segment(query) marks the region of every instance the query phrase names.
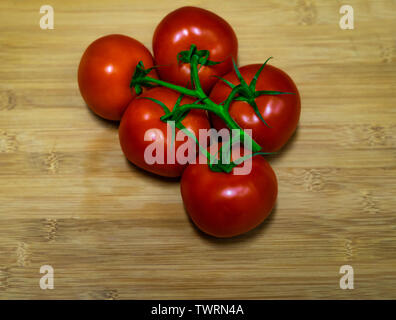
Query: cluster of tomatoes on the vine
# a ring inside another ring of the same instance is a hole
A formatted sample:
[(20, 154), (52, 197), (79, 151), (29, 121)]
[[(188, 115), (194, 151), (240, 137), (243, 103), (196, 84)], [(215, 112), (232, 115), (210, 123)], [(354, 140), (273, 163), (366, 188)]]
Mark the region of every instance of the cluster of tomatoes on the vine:
[[(138, 167), (159, 175), (169, 177), (181, 177), (181, 192), (186, 210), (196, 225), (204, 232), (217, 237), (229, 237), (245, 233), (258, 225), (268, 216), (275, 204), (277, 195), (277, 180), (274, 172), (263, 156), (252, 154), (251, 170), (247, 174), (239, 175), (234, 172), (242, 163), (236, 164), (231, 158), (231, 165), (216, 167), (201, 162), (185, 163), (167, 161), (166, 154), (164, 163), (147, 163), (144, 150), (155, 141), (163, 143), (165, 149), (172, 148), (177, 152), (183, 142), (168, 138), (167, 124), (169, 120), (176, 120), (177, 126), (176, 131), (187, 130), (198, 137), (200, 129), (221, 128), (239, 129), (243, 135), (243, 129), (252, 129), (253, 151), (272, 152), (278, 151), (288, 140), (296, 129), (300, 114), (300, 96), (292, 79), (283, 71), (265, 63), (236, 67), (238, 43), (234, 30), (225, 20), (213, 13), (203, 9), (192, 7), (183, 7), (168, 14), (156, 28), (153, 39), (154, 58), (146, 47), (135, 39), (122, 35), (109, 35), (98, 39), (89, 45), (81, 59), (78, 72), (78, 80), (82, 97), (93, 112), (106, 119), (121, 121), (119, 129), (120, 143), (125, 156)], [(153, 128), (159, 129), (147, 137), (147, 131)]]

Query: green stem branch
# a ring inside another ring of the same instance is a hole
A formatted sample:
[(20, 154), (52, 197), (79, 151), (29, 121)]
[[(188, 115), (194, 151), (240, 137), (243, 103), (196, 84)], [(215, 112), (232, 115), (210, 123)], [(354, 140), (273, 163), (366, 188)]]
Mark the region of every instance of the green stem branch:
[(142, 84), (156, 84), (173, 90), (183, 94), (197, 98), (199, 98), (195, 90), (193, 90), (180, 86), (170, 83), (157, 79), (146, 76), (142, 81)]
[[(237, 129), (237, 136), (233, 138), (239, 140), (244, 143), (246, 140), (252, 147), (252, 151), (257, 152), (261, 150), (261, 146), (256, 143), (235, 121), (230, 115), (228, 110), (231, 103), (235, 98), (235, 96), (244, 89), (240, 86), (235, 86), (226, 100), (225, 100), (224, 105), (217, 104), (208, 97), (203, 90), (199, 79), (198, 70), (199, 61), (200, 57), (196, 54), (192, 54), (190, 62), (190, 73), (192, 90), (190, 89), (150, 77), (146, 75), (139, 79), (135, 80), (137, 84), (143, 85), (157, 85), (168, 88), (177, 92), (200, 100), (201, 104), (187, 104), (179, 106), (170, 113), (162, 117), (161, 120), (165, 121), (170, 120), (179, 121), (185, 113), (192, 109), (202, 109), (213, 113), (223, 120), (229, 129)], [(210, 154), (207, 150), (200, 150), (204, 151), (209, 160), (213, 160)]]

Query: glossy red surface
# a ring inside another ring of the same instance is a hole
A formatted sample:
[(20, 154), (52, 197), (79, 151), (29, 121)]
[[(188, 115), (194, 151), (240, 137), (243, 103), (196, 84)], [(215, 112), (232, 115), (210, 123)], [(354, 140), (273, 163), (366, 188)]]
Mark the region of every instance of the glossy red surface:
[[(153, 66), (153, 60), (150, 52), (141, 43), (134, 39), (123, 35), (109, 35), (98, 39), (89, 45), (81, 59), (78, 71), (78, 81), (81, 94), (87, 104), (93, 112), (106, 119), (111, 120), (120, 120), (123, 113), (129, 103), (135, 96), (129, 85), (137, 63), (141, 60), (147, 68)], [(156, 78), (155, 70), (149, 75)]]
[(177, 56), (179, 52), (190, 49), (191, 44), (195, 44), (198, 50), (210, 50), (209, 60), (218, 62), (222, 60), (222, 63), (212, 66), (202, 66), (199, 71), (199, 75), (202, 87), (207, 93), (218, 79), (213, 76), (220, 76), (227, 73), (232, 70), (232, 58), (237, 62), (237, 55), (238, 45), (235, 33), (231, 27), (224, 19), (209, 11), (200, 8), (192, 7), (183, 7), (172, 12), (165, 17), (156, 28), (153, 39), (153, 50), (156, 64), (160, 66), (157, 70), (161, 79), (184, 86), (190, 83), (190, 69), (189, 64), (181, 63), (177, 63)]
[(275, 204), (277, 196), (277, 180), (274, 172), (266, 160), (260, 156), (256, 156), (252, 158), (252, 165), (250, 173), (245, 175), (235, 175), (235, 167), (232, 173), (214, 172), (209, 169), (208, 165), (204, 164), (192, 164), (187, 167), (183, 173), (181, 183), (181, 193), (186, 210), (191, 218), (198, 228), (204, 232), (216, 237), (230, 237), (242, 234), (258, 226), (270, 213)]

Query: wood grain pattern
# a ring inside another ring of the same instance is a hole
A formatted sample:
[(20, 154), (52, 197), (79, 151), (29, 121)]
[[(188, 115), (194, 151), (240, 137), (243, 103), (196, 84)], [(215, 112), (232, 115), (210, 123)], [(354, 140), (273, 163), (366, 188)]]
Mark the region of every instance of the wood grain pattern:
[[(152, 299), (189, 298), (320, 298), (396, 298), (396, 36), (396, 3), (390, 0), (366, 1), (349, 0), (355, 11), (355, 30), (340, 30), (339, 23), (341, 1), (230, 1), (187, 1), (220, 14), (235, 27), (240, 43), (240, 64), (258, 63), (273, 55), (273, 64), (284, 69), (295, 79), (302, 96), (302, 115), (298, 131), (280, 154), (269, 158), (279, 178), (279, 196), (276, 208), (266, 223), (250, 233), (235, 239), (218, 240), (207, 237), (193, 227), (183, 209), (177, 181), (156, 178), (137, 169), (125, 160), (119, 147), (116, 124), (99, 119), (86, 108), (79, 94), (76, 78), (78, 62), (87, 45), (102, 34), (123, 33), (137, 38), (150, 48), (153, 30), (160, 19), (171, 10), (184, 5), (186, 1), (108, 1), (50, 1), (55, 11), (55, 30), (40, 30), (39, 25), (41, 1), (4, 1), (0, 2), (0, 194), (0, 298)], [(353, 266), (355, 273), (355, 290), (339, 289), (339, 267), (346, 264)], [(55, 268), (55, 290), (41, 290), (39, 268), (47, 263)]]

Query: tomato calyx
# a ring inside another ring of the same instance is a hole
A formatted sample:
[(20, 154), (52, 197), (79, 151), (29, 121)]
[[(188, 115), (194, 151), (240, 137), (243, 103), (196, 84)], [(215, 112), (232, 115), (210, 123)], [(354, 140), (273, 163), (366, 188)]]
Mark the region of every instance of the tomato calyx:
[[(171, 140), (171, 149), (173, 149), (173, 144), (175, 140), (175, 127), (182, 131), (187, 135), (191, 137), (196, 137), (180, 122), (187, 116), (188, 112), (186, 112), (178, 121), (164, 120), (163, 120), (161, 116), (160, 120), (170, 125), (172, 130), (171, 131), (172, 135)], [(149, 97), (141, 97), (143, 98), (138, 97), (137, 99), (146, 99), (154, 102), (161, 106), (166, 116), (171, 114), (171, 112), (167, 106), (164, 103), (157, 99)], [(184, 96), (182, 93), (177, 100), (175, 105), (174, 108), (177, 108), (180, 104)]]
[(192, 58), (194, 55), (198, 57), (198, 61), (197, 61), (200, 66), (212, 66), (218, 64), (222, 62), (217, 62), (209, 60), (209, 54), (210, 54), (209, 50), (198, 50), (196, 45), (192, 44), (189, 50), (179, 52), (177, 55), (177, 60), (179, 64), (182, 63), (190, 63), (192, 62)]
[(136, 67), (129, 86), (132, 91), (133, 89), (138, 96), (143, 92), (142, 87), (151, 88), (157, 86), (162, 86), (184, 94), (194, 97), (196, 97), (196, 94), (194, 90), (189, 89), (170, 83), (154, 78), (148, 76), (152, 69), (159, 67), (155, 66), (151, 68), (146, 69), (142, 61), (140, 61)]
[(171, 149), (173, 148), (173, 144), (175, 140), (175, 132), (174, 128), (176, 127), (193, 140), (198, 146), (200, 151), (207, 157), (209, 167), (213, 161), (215, 161), (213, 157), (199, 142), (195, 135), (186, 128), (182, 123), (182, 121), (187, 115), (191, 109), (198, 108), (205, 109), (204, 105), (197, 105), (200, 101), (199, 99), (192, 104), (186, 104), (181, 107), (181, 102), (185, 94), (181, 94), (177, 100), (172, 111), (179, 110), (183, 107), (189, 107), (188, 111), (180, 112), (179, 111), (178, 116), (175, 120), (173, 118), (176, 113), (170, 111), (168, 107), (164, 103), (157, 99), (147, 97), (143, 97), (156, 103), (161, 107), (166, 114), (160, 118), (160, 120), (170, 125), (172, 130)]
[[(291, 92), (285, 92), (269, 90), (262, 90), (256, 91), (256, 86), (258, 78), (269, 60), (273, 57), (269, 57), (259, 69), (249, 84), (245, 80), (242, 76), (234, 60), (233, 61), (234, 70), (240, 83), (241, 84), (236, 85), (225, 79), (221, 77), (217, 77), (232, 89), (232, 90), (229, 96), (223, 103), (229, 107), (230, 100), (239, 101), (244, 101), (248, 103), (253, 109), (255, 113), (264, 124), (268, 127), (270, 127), (265, 120), (261, 114), (255, 101), (256, 98), (263, 95), (269, 95), (292, 94), (296, 94)], [(232, 99), (229, 98), (232, 96)]]
[[(143, 90), (142, 85), (142, 83), (148, 74), (155, 68), (157, 68), (155, 66), (147, 69), (146, 70), (142, 61), (139, 61), (136, 67), (131, 81), (129, 86), (134, 89), (137, 95), (141, 94)], [(145, 86), (148, 87), (154, 87), (154, 85), (149, 82), (145, 82)]]
[[(260, 155), (268, 155), (276, 153), (274, 152), (249, 152), (245, 155), (235, 160), (231, 160), (231, 154), (233, 142), (232, 136), (228, 141), (221, 146), (217, 153), (208, 160), (208, 165), (211, 170), (215, 172), (220, 172), (231, 173), (234, 168), (245, 161), (255, 156)], [(225, 152), (222, 150), (225, 149)], [(216, 155), (219, 154), (219, 157)]]

